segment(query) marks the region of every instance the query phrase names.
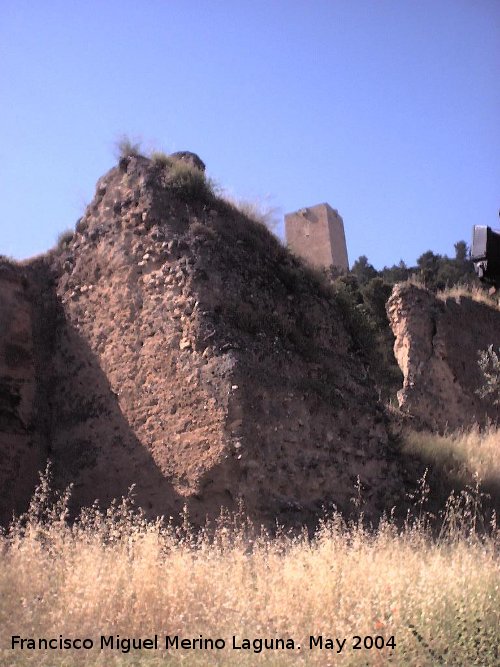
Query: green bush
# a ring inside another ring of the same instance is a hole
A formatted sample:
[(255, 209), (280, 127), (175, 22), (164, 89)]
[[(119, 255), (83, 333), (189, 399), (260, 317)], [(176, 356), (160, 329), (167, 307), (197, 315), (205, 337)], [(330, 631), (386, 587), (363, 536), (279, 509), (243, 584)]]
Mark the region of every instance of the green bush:
[(357, 277), (351, 274), (336, 277), (332, 282), (336, 303), (341, 313), (344, 324), (351, 337), (355, 351), (362, 353), (369, 367), (381, 398), (390, 399), (400, 387), (402, 382), (402, 376), (393, 354), (394, 337), (391, 331), (385, 310), (385, 304), (390, 295), (391, 287), (379, 277), (373, 278), (360, 287)]
[(500, 359), (498, 355), (493, 349), (493, 345), (490, 345), (487, 349), (479, 352), (479, 358), (478, 363), (483, 379), (483, 383), (476, 393), (482, 398), (489, 398), (494, 405), (500, 405)]

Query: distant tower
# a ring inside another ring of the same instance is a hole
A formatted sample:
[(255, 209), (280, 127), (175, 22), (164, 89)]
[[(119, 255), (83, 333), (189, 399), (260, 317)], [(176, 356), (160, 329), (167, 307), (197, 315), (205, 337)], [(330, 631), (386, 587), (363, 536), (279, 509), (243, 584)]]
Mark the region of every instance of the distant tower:
[(330, 207), (326, 202), (315, 206), (301, 209), (296, 212), (285, 215), (286, 240), (289, 248), (294, 254), (304, 259), (310, 264), (319, 268), (326, 268), (332, 266), (347, 271), (349, 267), (343, 222), (338, 212)]

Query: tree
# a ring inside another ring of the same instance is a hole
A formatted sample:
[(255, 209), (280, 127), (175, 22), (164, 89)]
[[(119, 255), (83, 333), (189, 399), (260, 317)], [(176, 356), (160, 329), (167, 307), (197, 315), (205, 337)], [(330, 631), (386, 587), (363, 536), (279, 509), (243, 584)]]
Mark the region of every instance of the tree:
[(393, 284), (407, 280), (410, 274), (410, 270), (402, 259), (397, 265), (396, 264), (391, 267), (384, 267), (380, 273), (385, 282), (393, 285)]
[(460, 263), (464, 263), (467, 262), (468, 247), (465, 241), (459, 241), (454, 244), (455, 252), (455, 260)]
[(358, 279), (360, 285), (363, 285), (369, 282), (373, 278), (377, 277), (378, 273), (374, 267), (368, 261), (368, 256), (362, 255), (355, 261), (352, 267), (351, 271)]
[(381, 277), (376, 277), (369, 281), (361, 290), (364, 304), (373, 321), (377, 328), (386, 327), (388, 323), (386, 311), (386, 303), (390, 296), (392, 291), (392, 286), (384, 281)]

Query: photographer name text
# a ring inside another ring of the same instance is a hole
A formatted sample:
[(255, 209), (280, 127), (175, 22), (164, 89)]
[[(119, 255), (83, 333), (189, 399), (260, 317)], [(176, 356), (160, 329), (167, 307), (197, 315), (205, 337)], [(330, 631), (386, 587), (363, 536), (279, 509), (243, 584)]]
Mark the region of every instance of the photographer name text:
[(396, 649), (396, 642), (393, 636), (372, 635), (345, 637), (318, 635), (310, 635), (307, 640), (300, 643), (289, 637), (259, 638), (245, 638), (234, 635), (229, 639), (220, 637), (214, 638), (201, 636), (188, 638), (177, 635), (156, 635), (149, 637), (124, 637), (118, 635), (102, 635), (97, 638), (66, 637), (62, 635), (49, 638), (35, 638), (16, 635), (11, 636), (11, 649), (25, 651), (42, 650), (63, 651), (68, 650), (85, 651), (97, 649), (101, 651), (110, 650), (125, 653), (148, 650), (181, 651), (195, 650), (218, 651), (228, 649), (238, 651), (249, 651), (255, 653), (266, 651), (294, 651), (304, 649), (309, 650), (324, 650), (338, 654), (352, 650), (370, 650), (379, 651), (383, 649)]

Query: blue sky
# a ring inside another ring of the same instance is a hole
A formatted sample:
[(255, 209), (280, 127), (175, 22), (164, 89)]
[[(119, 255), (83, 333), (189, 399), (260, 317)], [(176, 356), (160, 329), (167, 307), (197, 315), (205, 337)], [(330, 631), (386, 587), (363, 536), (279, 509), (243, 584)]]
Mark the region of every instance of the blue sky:
[(24, 259), (52, 247), (59, 232), (73, 226), (93, 196), (96, 180), (114, 164), (113, 144), (123, 132), (142, 139), (146, 147), (196, 151), (206, 163), (209, 174), (235, 196), (264, 202), (284, 213), (327, 200), (344, 218), (350, 262), (364, 253), (377, 268), (404, 260), (411, 265), (427, 249), (452, 255), (454, 241), (470, 240), (472, 224), (500, 225), (500, 0), (152, 0), (0, 1), (0, 198), (0, 253)]

